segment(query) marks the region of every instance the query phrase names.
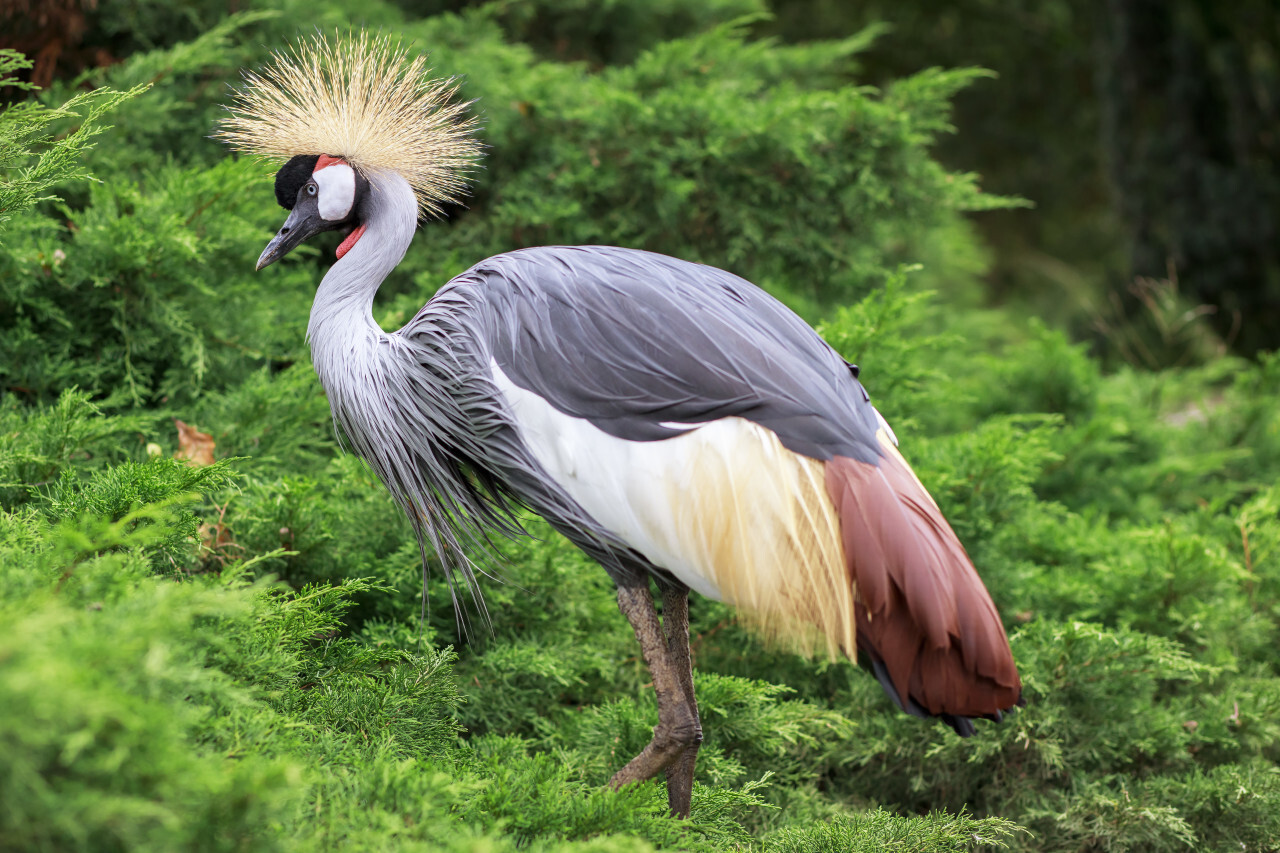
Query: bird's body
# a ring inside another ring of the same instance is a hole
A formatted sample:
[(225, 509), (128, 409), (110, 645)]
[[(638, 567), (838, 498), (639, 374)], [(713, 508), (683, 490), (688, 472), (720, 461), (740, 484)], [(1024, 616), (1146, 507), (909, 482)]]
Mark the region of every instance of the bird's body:
[[(419, 207), (412, 184), (398, 171), (350, 164), (338, 153), (294, 157), (277, 178), (277, 195), (293, 213), (258, 262), (263, 267), (318, 230), (350, 231), (318, 290), (307, 333), (339, 434), (371, 465), (412, 521), (425, 550), (432, 546), (448, 569), (474, 582), (468, 555), (490, 530), (520, 533), (517, 507), (529, 507), (598, 561), (618, 584), (620, 607), (632, 623), (654, 677), (660, 720), (653, 743), (614, 777), (617, 786), (667, 772), (672, 811), (686, 814), (700, 730), (690, 670), (686, 597), (689, 590), (732, 604), (765, 633), (853, 660), (861, 651), (895, 704), (913, 714), (942, 717), (962, 734), (973, 732), (972, 717), (994, 718), (1020, 701), (1020, 684), (1000, 619), (974, 568), (938, 508), (899, 454), (892, 434), (849, 365), (797, 316), (757, 287), (725, 271), (649, 253), (610, 247), (551, 247), (521, 250), (486, 259), (449, 282), (399, 331), (387, 334), (372, 319), (372, 297), (413, 239)], [(660, 624), (649, 591), (651, 582), (663, 593), (663, 620)]]

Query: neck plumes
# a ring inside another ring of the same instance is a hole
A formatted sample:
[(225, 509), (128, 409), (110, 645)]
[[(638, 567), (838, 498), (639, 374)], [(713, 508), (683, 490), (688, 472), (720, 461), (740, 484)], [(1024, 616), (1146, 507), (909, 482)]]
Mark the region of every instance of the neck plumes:
[(403, 257), (412, 240), (416, 226), (418, 207), (413, 190), (405, 179), (391, 171), (368, 174), (369, 191), (360, 208), (364, 233), (350, 250), (330, 268), (317, 289), (307, 333), (315, 367), (326, 387), (335, 372), (350, 369), (345, 362), (360, 353), (362, 346), (386, 336), (372, 318), (372, 303), (378, 288)]
[[(442, 357), (438, 350), (417, 350), (414, 337), (384, 333), (372, 317), (372, 302), (380, 284), (403, 257), (415, 232), (418, 208), (414, 191), (400, 175), (385, 172), (367, 175), (370, 186), (360, 211), (365, 233), (330, 269), (317, 290), (308, 330), (313, 362), (329, 401), (336, 431), (345, 445), (365, 460), (387, 487), (414, 527), (424, 557), (432, 549), (440, 556), (452, 584), (455, 571), (475, 590), (475, 581), (468, 552), (487, 541), (481, 520), (514, 536), (520, 529), (504, 504), (490, 498), (471, 482), (458, 458), (474, 448), (471, 416), (463, 410), (451, 386), (468, 380), (466, 375), (451, 383), (440, 379), (442, 373), (461, 370), (467, 353), (450, 354), (436, 372), (425, 366)], [(494, 419), (491, 406), (483, 414)]]

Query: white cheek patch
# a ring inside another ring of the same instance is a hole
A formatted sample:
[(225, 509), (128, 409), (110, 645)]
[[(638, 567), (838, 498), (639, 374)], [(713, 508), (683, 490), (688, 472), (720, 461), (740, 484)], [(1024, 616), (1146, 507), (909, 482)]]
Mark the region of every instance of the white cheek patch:
[(354, 201), (356, 183), (354, 169), (345, 163), (333, 163), (315, 172), (312, 176), (318, 187), (318, 208), (320, 216), (326, 220), (333, 221), (343, 220), (350, 214)]

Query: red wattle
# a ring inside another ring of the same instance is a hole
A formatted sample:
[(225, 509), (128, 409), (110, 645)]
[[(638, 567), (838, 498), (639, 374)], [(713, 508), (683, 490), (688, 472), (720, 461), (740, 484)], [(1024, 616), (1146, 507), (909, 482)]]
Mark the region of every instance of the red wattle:
[(363, 234), (366, 228), (366, 224), (361, 224), (346, 237), (338, 247), (336, 251), (336, 258), (340, 259), (353, 247)]

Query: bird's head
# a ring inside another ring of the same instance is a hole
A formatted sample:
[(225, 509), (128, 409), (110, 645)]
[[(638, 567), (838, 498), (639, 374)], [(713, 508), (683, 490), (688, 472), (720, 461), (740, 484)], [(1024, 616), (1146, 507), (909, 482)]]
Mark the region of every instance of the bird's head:
[(325, 231), (342, 230), (346, 237), (335, 252), (340, 260), (356, 243), (364, 229), (359, 217), (360, 206), (369, 189), (369, 183), (365, 176), (340, 157), (328, 155), (298, 155), (291, 158), (275, 175), (275, 191), (277, 202), (290, 213), (277, 234), (267, 245), (256, 264), (258, 271), (276, 261), (311, 236)]
[(443, 204), (458, 201), (465, 192), (468, 174), (478, 163), (481, 147), (472, 135), (477, 123), (468, 114), (469, 103), (456, 100), (457, 82), (431, 78), (423, 56), (380, 36), (352, 33), (310, 37), (275, 55), (260, 73), (249, 71), (216, 135), (240, 151), (285, 162), (275, 177), (276, 198), (291, 214), (257, 261), (258, 270), (281, 258), (305, 239), (321, 231), (347, 229), (349, 233), (337, 252), (340, 258), (362, 234), (359, 213), (370, 188), (369, 176), (391, 172), (405, 179), (417, 197), (420, 218), (438, 214)]

